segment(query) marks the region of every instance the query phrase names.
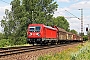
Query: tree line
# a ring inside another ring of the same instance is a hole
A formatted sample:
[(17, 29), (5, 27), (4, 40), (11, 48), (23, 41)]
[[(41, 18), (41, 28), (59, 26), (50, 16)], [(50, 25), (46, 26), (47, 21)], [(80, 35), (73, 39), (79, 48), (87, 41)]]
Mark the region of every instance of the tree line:
[[(48, 25), (55, 25), (64, 29), (67, 31), (70, 31), (69, 27), (69, 23), (68, 22), (64, 17), (65, 16), (61, 16), (54, 18), (56, 17), (53, 17), (54, 12), (57, 10), (58, 6), (58, 4), (53, 0), (13, 0), (13, 2), (12, 0), (10, 4), (11, 6), (11, 10), (10, 12), (7, 8), (5, 11), (5, 15), (1, 21), (1, 26), (4, 30), (3, 31), (3, 35), (1, 36), (3, 39), (7, 39), (11, 40), (8, 42), (13, 41), (14, 46), (15, 45), (20, 44), (25, 44), (26, 42), (26, 33), (28, 25), (34, 23), (38, 23)], [(75, 31), (74, 29), (74, 33), (78, 33)]]

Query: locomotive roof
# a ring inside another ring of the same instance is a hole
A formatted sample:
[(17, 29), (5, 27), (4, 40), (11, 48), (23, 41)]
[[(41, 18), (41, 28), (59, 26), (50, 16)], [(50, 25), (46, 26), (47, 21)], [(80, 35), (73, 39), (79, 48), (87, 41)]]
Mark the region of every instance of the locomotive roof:
[(54, 30), (58, 30), (56, 28), (52, 28), (51, 26), (46, 26), (44, 27)]
[(35, 26), (33, 25), (38, 26), (36, 25), (42, 26), (46, 26), (43, 24), (29, 24), (29, 27), (31, 25)]
[(53, 30), (57, 30), (57, 29), (50, 26), (46, 26), (43, 24), (29, 24), (29, 26), (42, 26), (46, 28), (52, 29)]

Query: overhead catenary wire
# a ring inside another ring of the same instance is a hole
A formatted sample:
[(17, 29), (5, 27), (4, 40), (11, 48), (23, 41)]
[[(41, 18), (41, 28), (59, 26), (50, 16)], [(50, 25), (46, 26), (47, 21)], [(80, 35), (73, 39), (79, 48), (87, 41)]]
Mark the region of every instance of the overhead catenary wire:
[(66, 10), (65, 11), (67, 12), (74, 16), (75, 17), (69, 17), (72, 18), (78, 18), (80, 21), (80, 18), (79, 18), (73, 14)]

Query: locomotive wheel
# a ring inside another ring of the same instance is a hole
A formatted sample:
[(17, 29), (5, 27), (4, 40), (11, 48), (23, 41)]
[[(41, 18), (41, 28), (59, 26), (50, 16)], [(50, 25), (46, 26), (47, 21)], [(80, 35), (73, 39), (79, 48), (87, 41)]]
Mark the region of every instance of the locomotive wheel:
[(52, 40), (51, 43), (51, 45), (55, 45), (56, 44), (55, 40)]
[(44, 42), (40, 41), (40, 45), (43, 45), (43, 43)]
[(34, 47), (34, 42), (33, 45)]
[(44, 43), (44, 45), (48, 45), (49, 41), (47, 40), (45, 40)]

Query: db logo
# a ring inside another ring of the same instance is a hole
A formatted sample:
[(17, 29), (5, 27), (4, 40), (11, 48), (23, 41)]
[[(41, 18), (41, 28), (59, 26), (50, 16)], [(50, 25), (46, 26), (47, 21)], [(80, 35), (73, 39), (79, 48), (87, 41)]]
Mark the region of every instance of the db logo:
[(35, 35), (35, 33), (32, 34)]

